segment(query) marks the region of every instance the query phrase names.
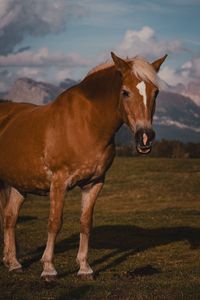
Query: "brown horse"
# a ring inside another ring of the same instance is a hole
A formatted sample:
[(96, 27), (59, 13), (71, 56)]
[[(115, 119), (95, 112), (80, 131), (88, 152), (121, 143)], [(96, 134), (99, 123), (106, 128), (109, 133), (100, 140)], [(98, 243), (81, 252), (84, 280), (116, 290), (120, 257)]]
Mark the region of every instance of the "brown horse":
[(113, 62), (101, 65), (92, 70), (81, 83), (64, 92), (53, 102), (47, 105), (41, 106), (23, 103), (0, 103), (0, 202), (1, 218), (4, 224), (4, 256), (3, 260), (9, 271), (22, 269), (16, 257), (15, 234), (15, 226), (20, 208), (27, 193), (50, 193), (50, 212), (48, 226), (48, 237), (45, 251), (42, 257), (43, 269), (41, 276), (46, 280), (52, 280), (57, 274), (53, 261), (53, 256), (56, 237), (61, 227), (65, 192), (78, 185), (82, 191), (82, 211), (80, 221), (80, 243), (77, 258), (80, 268), (77, 274), (83, 277), (92, 277), (93, 272), (87, 261), (88, 251), (88, 243), (92, 221), (93, 210), (97, 197), (103, 186), (106, 172), (111, 165), (115, 155), (114, 135), (123, 123), (127, 124), (135, 135), (136, 147), (140, 153), (149, 153), (151, 149), (153, 140), (155, 135), (152, 129), (152, 121), (155, 108), (155, 99), (159, 89), (157, 73), (166, 56), (150, 63), (139, 57), (132, 59), (123, 60), (112, 53)]

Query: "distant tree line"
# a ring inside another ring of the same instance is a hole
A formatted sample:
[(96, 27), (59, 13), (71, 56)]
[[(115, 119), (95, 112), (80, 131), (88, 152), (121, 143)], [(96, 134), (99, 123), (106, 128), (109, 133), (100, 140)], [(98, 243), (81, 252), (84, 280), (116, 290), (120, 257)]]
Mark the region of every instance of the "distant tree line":
[(0, 103), (11, 102), (13, 101), (10, 100), (6, 100), (0, 99)]
[[(178, 141), (170, 141), (163, 139), (155, 142), (153, 146), (152, 150), (149, 156), (154, 157), (178, 158), (200, 158), (200, 143), (185, 143)], [(117, 156), (138, 156), (134, 145), (122, 146), (124, 145), (118, 145), (117, 148)]]

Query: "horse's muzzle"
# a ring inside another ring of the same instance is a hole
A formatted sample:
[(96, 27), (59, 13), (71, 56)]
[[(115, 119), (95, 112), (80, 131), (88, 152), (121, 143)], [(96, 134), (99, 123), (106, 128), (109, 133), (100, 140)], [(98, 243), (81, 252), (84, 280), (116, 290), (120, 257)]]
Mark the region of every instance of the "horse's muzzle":
[(151, 153), (150, 152), (152, 148), (153, 141), (155, 138), (155, 131), (151, 129), (147, 128), (141, 128), (136, 131), (135, 136), (136, 150), (137, 148), (138, 153), (145, 154)]

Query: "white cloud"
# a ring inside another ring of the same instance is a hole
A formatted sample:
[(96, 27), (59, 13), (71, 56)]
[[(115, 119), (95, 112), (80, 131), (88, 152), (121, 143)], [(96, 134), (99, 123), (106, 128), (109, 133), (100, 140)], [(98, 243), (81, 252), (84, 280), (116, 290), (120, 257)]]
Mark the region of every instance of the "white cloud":
[(89, 64), (89, 61), (81, 57), (79, 54), (75, 53), (67, 54), (59, 52), (49, 52), (48, 48), (42, 48), (35, 52), (29, 50), (21, 52), (18, 52), (14, 54), (10, 54), (5, 56), (0, 56), (0, 67), (11, 67), (16, 66), (14, 67), (34, 66), (38, 66), (42, 67), (43, 66), (57, 65), (72, 67), (81, 66), (85, 66)]
[(159, 73), (159, 77), (170, 85), (174, 86), (178, 84), (179, 83), (186, 84), (188, 82), (188, 78), (187, 78), (186, 74), (180, 73), (176, 70), (168, 66), (163, 66)]
[(0, 91), (2, 92), (6, 92), (8, 88), (8, 87), (5, 82), (0, 81)]
[(35, 52), (28, 50), (22, 52), (18, 52), (14, 54), (5, 55), (5, 56), (0, 55), (0, 92), (7, 91), (16, 79), (22, 77), (26, 77), (31, 78), (37, 81), (43, 81), (55, 83), (55, 82), (59, 82), (73, 75), (75, 70), (78, 71), (83, 67), (87, 67), (91, 62), (82, 57), (77, 53), (71, 53), (67, 54), (59, 52), (53, 52), (46, 48), (41, 48)]
[(56, 75), (55, 73), (55, 81), (57, 81), (59, 83), (66, 79), (67, 78), (72, 78), (72, 74), (71, 70), (67, 69), (64, 69), (62, 70), (57, 71)]
[(155, 32), (151, 27), (145, 26), (138, 30), (127, 30), (121, 43), (119, 47), (119, 52), (123, 55), (127, 55), (131, 57), (136, 56), (134, 55), (151, 56), (157, 57), (166, 53), (183, 51), (182, 50), (182, 45), (180, 41), (178, 40), (173, 40), (167, 41), (169, 40), (160, 39), (157, 37)]
[(19, 77), (26, 77), (31, 78), (37, 80), (41, 80), (43, 79), (45, 75), (44, 76), (45, 72), (40, 68), (24, 67), (25, 68), (21, 68), (16, 72), (16, 76)]
[(3, 69), (1, 70), (0, 71), (0, 92), (5, 92), (9, 89), (11, 84), (12, 84), (13, 80), (15, 80), (16, 77), (14, 73), (7, 70), (8, 69)]
[(190, 82), (199, 82), (200, 74), (200, 57), (195, 57), (197, 58), (192, 58), (192, 59), (183, 63), (181, 67), (177, 69), (172, 68), (168, 66), (163, 66), (163, 67), (159, 73), (159, 76), (165, 81), (169, 84), (173, 86), (177, 85), (179, 83), (186, 85)]
[(183, 72), (187, 72), (189, 78), (190, 77), (191, 77), (195, 79), (199, 80), (200, 76), (200, 56), (198, 57), (193, 58), (182, 65), (181, 70)]
[(14, 49), (15, 46), (23, 40), (25, 36), (42, 36), (53, 33), (54, 34), (63, 31), (66, 27), (68, 21), (72, 16), (79, 17), (85, 14), (85, 8), (80, 4), (74, 4), (74, 2), (69, 0), (42, 0), (44, 1), (33, 0), (29, 1), (25, 0), (0, 0), (0, 54), (4, 54), (11, 53)]

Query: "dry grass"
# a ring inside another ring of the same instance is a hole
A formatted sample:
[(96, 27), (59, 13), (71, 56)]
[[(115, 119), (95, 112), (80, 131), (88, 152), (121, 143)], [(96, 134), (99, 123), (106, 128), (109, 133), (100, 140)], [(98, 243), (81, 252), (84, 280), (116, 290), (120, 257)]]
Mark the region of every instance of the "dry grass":
[(24, 274), (9, 274), (3, 265), (0, 265), (0, 298), (5, 299), (134, 299), (142, 300), (172, 299), (200, 299), (200, 261), (199, 257), (200, 237), (200, 160), (185, 160), (134, 158), (117, 158), (108, 175), (105, 187), (96, 205), (94, 223), (94, 228), (91, 241), (90, 262), (98, 276), (95, 282), (81, 282), (76, 277), (77, 266), (75, 260), (78, 244), (80, 201), (79, 189), (72, 191), (66, 200), (64, 223), (62, 231), (57, 241), (55, 262), (60, 275), (58, 281), (53, 285), (48, 286), (40, 280), (41, 265), (39, 261), (46, 241), (46, 231), (49, 203), (48, 199), (44, 197), (29, 196), (21, 211), (17, 228), (19, 251), (19, 256), (24, 268)]

